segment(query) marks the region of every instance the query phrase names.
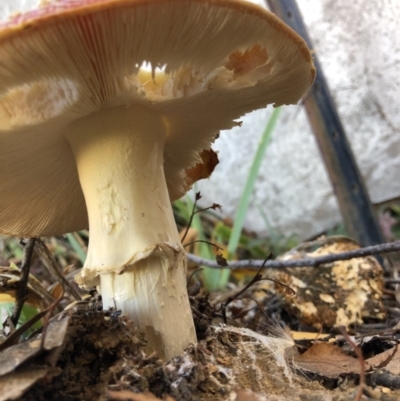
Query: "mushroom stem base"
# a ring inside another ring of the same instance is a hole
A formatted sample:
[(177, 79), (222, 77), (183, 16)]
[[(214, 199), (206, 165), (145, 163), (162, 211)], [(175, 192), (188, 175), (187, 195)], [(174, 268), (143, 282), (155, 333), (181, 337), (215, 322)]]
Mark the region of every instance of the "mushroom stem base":
[(115, 308), (122, 310), (123, 314), (129, 316), (145, 334), (147, 342), (147, 353), (155, 352), (160, 358), (167, 360), (181, 353), (183, 349), (191, 343), (196, 341), (196, 337), (186, 291), (185, 256), (179, 253), (175, 259), (176, 265), (170, 267), (170, 258), (164, 258), (157, 256), (151, 256), (136, 263), (135, 268), (120, 275), (112, 273), (100, 275), (102, 296), (104, 309)]

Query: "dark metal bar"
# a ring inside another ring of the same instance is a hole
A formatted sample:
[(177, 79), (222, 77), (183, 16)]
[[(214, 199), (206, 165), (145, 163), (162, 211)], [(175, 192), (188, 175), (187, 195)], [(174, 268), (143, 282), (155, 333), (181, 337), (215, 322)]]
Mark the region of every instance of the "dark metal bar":
[[(377, 244), (385, 242), (373, 210), (371, 202), (359, 171), (325, 79), (316, 54), (314, 54), (314, 61), (317, 71), (316, 80), (310, 92), (303, 101), (312, 128), (337, 198), (346, 230), (348, 234), (363, 246)], [(295, 0), (266, 0), (270, 10), (305, 39), (310, 49), (313, 49), (313, 45), (308, 35), (300, 13)]]

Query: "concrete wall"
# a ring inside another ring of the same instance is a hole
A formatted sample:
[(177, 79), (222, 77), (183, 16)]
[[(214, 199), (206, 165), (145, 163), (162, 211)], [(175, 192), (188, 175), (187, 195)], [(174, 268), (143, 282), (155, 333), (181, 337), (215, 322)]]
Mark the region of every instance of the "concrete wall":
[[(400, 0), (383, 0), (372, 2), (361, 0), (297, 0), (326, 77), (353, 150), (373, 202), (380, 202), (400, 195), (400, 26)], [(256, 204), (260, 204), (276, 230), (284, 235), (297, 234), (300, 239), (315, 235), (332, 227), (341, 220), (337, 205), (314, 138), (308, 126), (305, 114), (300, 106), (287, 106), (281, 114), (272, 142), (267, 150), (246, 222), (246, 227), (262, 234), (268, 234)], [(245, 116), (241, 128), (222, 133), (214, 148), (219, 149), (220, 163), (210, 180), (199, 185), (203, 198), (203, 204), (214, 202), (222, 204), (224, 214), (233, 217), (235, 212), (259, 138), (271, 112), (271, 108)]]

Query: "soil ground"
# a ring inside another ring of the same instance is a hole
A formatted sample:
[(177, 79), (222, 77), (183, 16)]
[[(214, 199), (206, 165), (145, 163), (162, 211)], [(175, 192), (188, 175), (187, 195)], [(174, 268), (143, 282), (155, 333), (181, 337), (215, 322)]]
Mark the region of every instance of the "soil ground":
[[(354, 401), (358, 389), (356, 376), (345, 376), (334, 380), (305, 374), (287, 367), (273, 347), (266, 346), (263, 336), (250, 330), (228, 325), (211, 325), (211, 309), (206, 297), (197, 295), (195, 319), (199, 337), (205, 337), (196, 345), (192, 345), (181, 355), (166, 363), (143, 352), (145, 340), (133, 323), (117, 313), (101, 311), (101, 303), (86, 303), (67, 310), (53, 318), (47, 330), (45, 346), (49, 350), (43, 350), (11, 373), (12, 377), (22, 372), (44, 372), (41, 378), (34, 380), (31, 388), (15, 399), (27, 401), (99, 401), (115, 399), (112, 394), (128, 390), (128, 394), (150, 392), (161, 399), (170, 396), (176, 401), (279, 401), (283, 400), (302, 401)], [(361, 400), (373, 400), (394, 401), (400, 399), (399, 390), (385, 394), (376, 389), (369, 388)], [(58, 343), (52, 336), (62, 337)], [(48, 344), (62, 344), (52, 348)], [(117, 398), (135, 401), (135, 398)]]

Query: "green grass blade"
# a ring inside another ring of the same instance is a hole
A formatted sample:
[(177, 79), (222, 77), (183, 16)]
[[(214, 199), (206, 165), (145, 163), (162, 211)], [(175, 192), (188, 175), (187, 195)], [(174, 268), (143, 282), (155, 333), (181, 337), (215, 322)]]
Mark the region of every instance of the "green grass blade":
[(251, 195), (253, 191), (260, 168), (267, 146), (270, 142), (275, 126), (282, 108), (280, 107), (275, 109), (271, 115), (266, 127), (263, 133), (251, 166), (246, 184), (245, 185), (235, 217), (232, 232), (228, 244), (228, 255), (232, 256), (235, 252), (239, 243), (240, 238)]
[(67, 239), (73, 249), (76, 253), (82, 265), (85, 263), (86, 257), (86, 253), (72, 233), (67, 233), (69, 234), (66, 234)]
[[(276, 108), (272, 113), (265, 129), (262, 134), (261, 140), (257, 149), (239, 205), (236, 213), (232, 230), (228, 244), (228, 257), (232, 257), (238, 246), (240, 239), (245, 217), (248, 207), (251, 195), (253, 191), (255, 184), (266, 149), (270, 141), (281, 110), (281, 108)], [(229, 279), (230, 273), (230, 269), (212, 269), (205, 267), (203, 273), (203, 278), (205, 286), (209, 291), (220, 289), (225, 287)], [(207, 259), (213, 259), (214, 257), (209, 245), (201, 243), (199, 249), (200, 256)], [(203, 229), (200, 217), (196, 214), (193, 219), (192, 225), (198, 231), (199, 239), (205, 239)], [(187, 207), (191, 212), (193, 205), (193, 201), (187, 196)]]

